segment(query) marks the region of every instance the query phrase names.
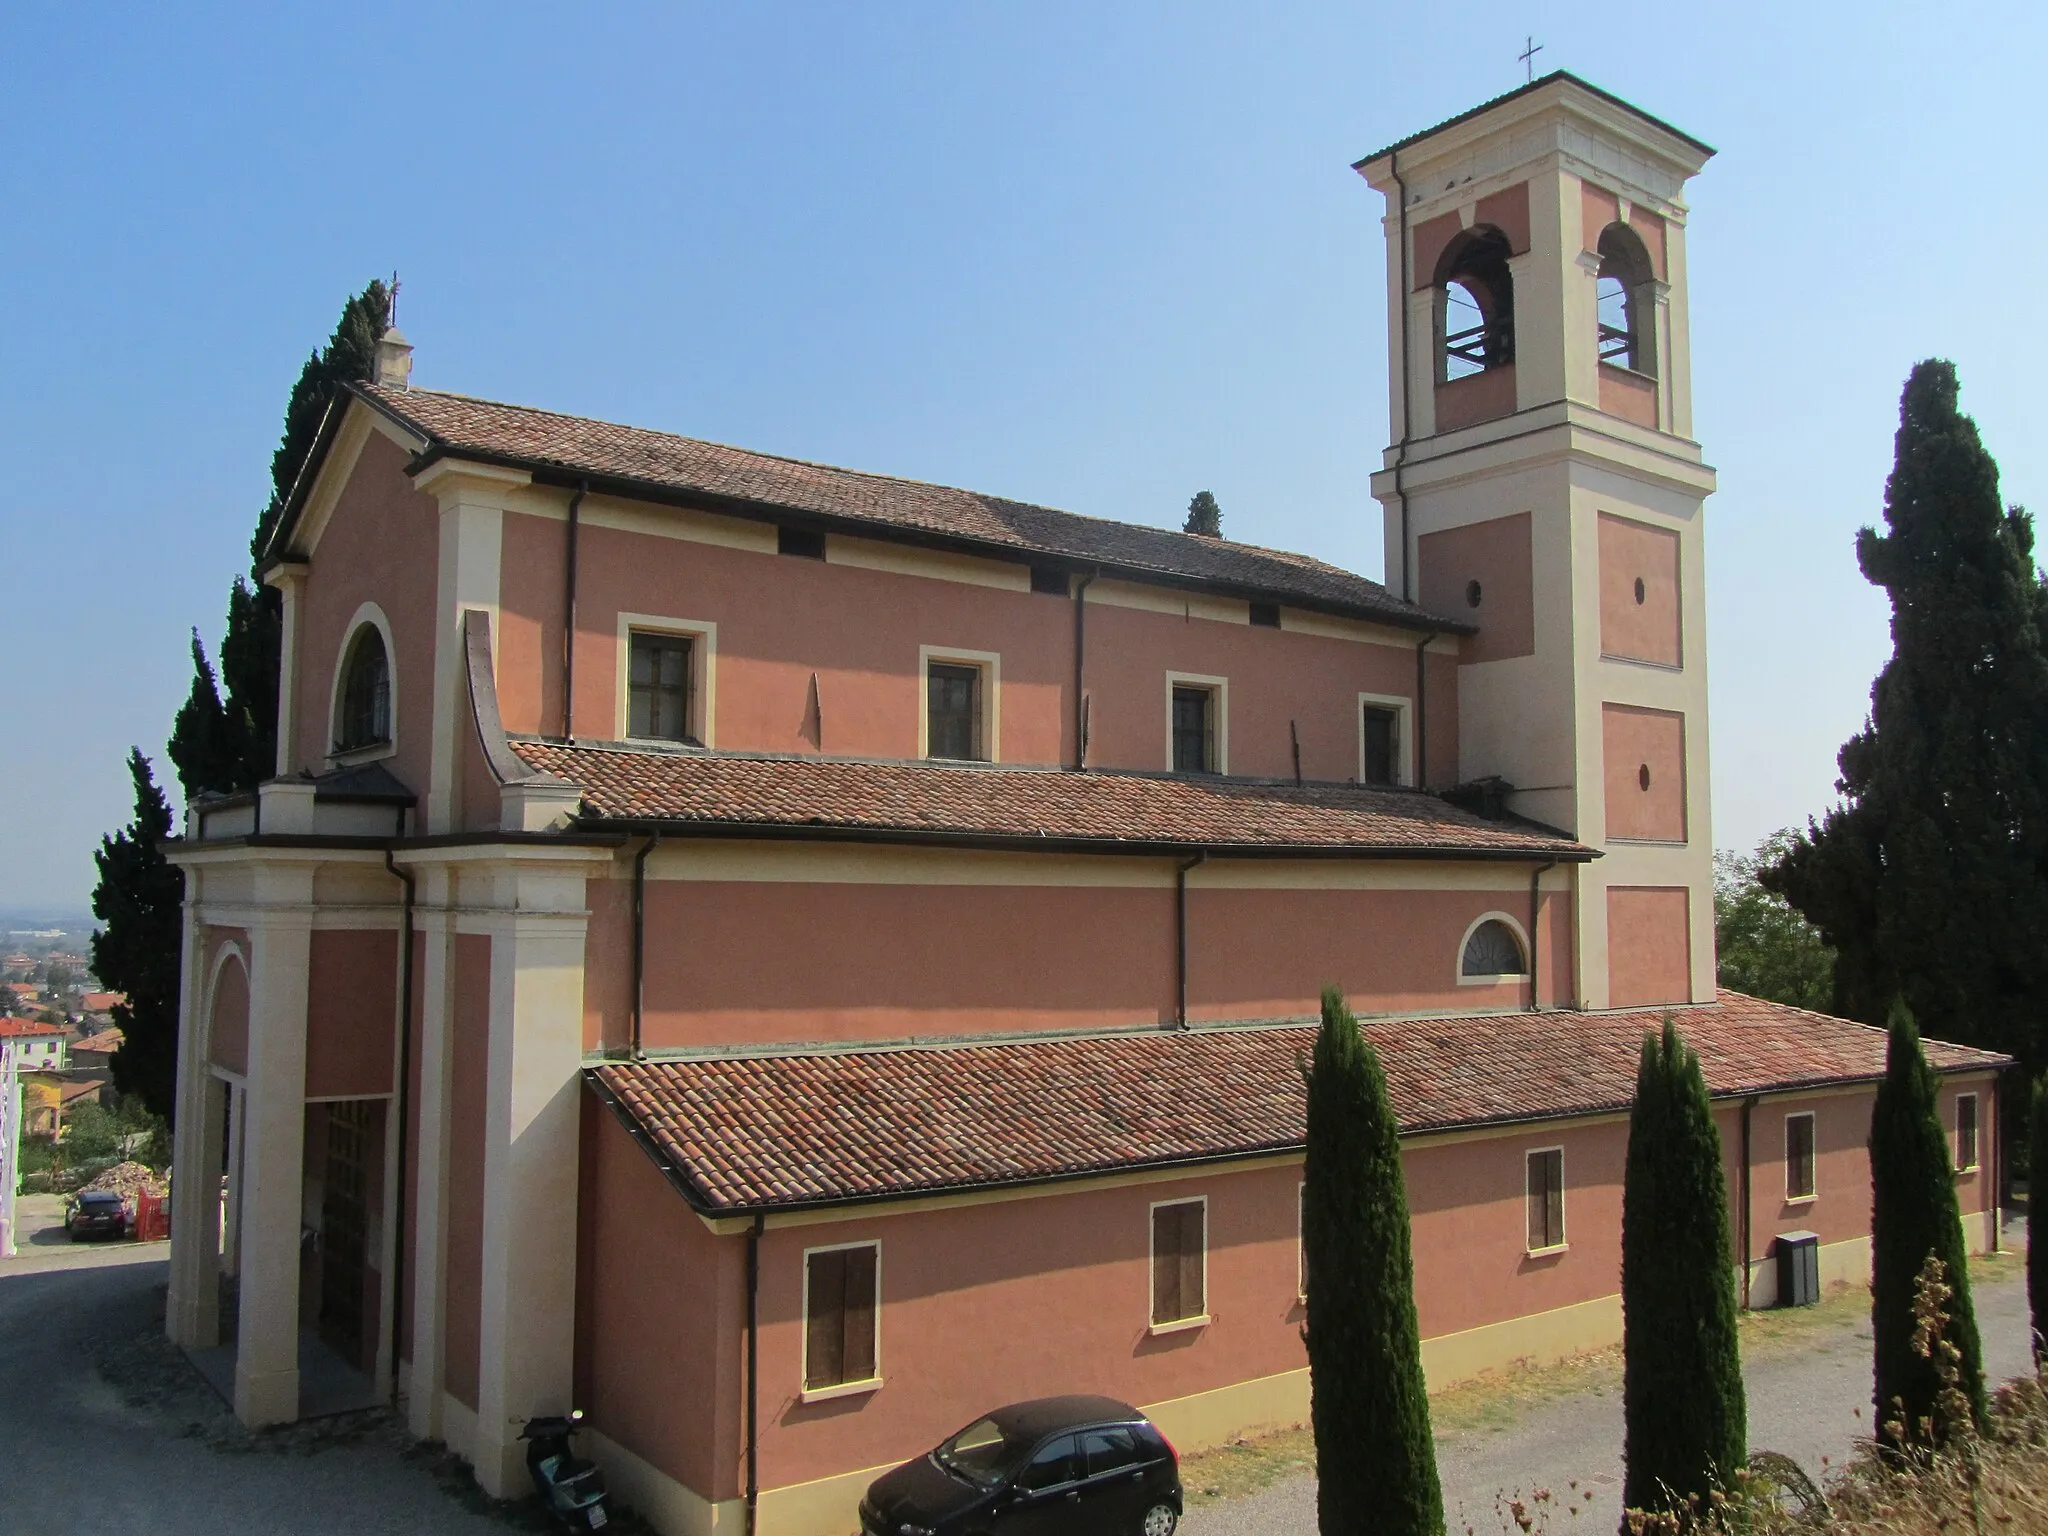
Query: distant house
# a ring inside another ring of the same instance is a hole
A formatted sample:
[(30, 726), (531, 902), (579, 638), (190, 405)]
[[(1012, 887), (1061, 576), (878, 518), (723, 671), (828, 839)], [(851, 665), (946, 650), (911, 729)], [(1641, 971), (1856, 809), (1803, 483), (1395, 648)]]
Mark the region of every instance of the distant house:
[(118, 992), (97, 991), (84, 993), (80, 996), (78, 1005), (81, 1011), (88, 1015), (108, 1015), (115, 1006), (125, 1004), (127, 1000), (125, 994)]
[(6, 991), (11, 994), (15, 1006), (34, 1006), (41, 998), (41, 989), (35, 982), (9, 982), (4, 984)]
[(84, 967), (86, 963), (85, 957), (66, 951), (53, 951), (45, 957), (47, 964), (78, 969)]
[(62, 1071), (68, 1067), (67, 1032), (62, 1026), (46, 1024), (32, 1019), (16, 1017), (0, 1017), (0, 1060), (11, 1057), (18, 1071)]
[(0, 959), (0, 969), (25, 971), (33, 969), (36, 963), (33, 957), (24, 952), (16, 951)]
[(112, 1055), (124, 1042), (123, 1032), (117, 1028), (108, 1028), (81, 1038), (69, 1047), (70, 1065), (77, 1070), (108, 1069)]

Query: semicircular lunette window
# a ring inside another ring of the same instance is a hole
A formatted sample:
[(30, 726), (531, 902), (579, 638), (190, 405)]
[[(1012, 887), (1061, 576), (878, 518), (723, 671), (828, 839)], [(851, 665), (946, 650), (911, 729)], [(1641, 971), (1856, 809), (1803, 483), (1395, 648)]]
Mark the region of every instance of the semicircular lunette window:
[(345, 752), (389, 743), (390, 739), (390, 667), (382, 637), (374, 625), (363, 624), (348, 652), (335, 735), (335, 750)]
[(1461, 961), (1461, 975), (1468, 977), (1484, 977), (1526, 974), (1526, 962), (1517, 936), (1507, 924), (1497, 919), (1489, 919), (1475, 928), (1467, 939)]

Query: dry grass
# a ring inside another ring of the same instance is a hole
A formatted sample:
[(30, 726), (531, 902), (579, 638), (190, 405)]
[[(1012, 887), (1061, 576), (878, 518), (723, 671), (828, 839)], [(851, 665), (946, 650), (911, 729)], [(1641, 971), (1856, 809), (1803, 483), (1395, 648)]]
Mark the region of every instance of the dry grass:
[[(1619, 1392), (1622, 1378), (1622, 1353), (1617, 1346), (1547, 1362), (1523, 1361), (1485, 1373), (1431, 1395), (1432, 1426), (1439, 1436), (1506, 1433), (1521, 1425), (1530, 1411), (1562, 1398)], [(1181, 1475), (1189, 1504), (1196, 1507), (1248, 1496), (1291, 1476), (1314, 1473), (1315, 1457), (1312, 1433), (1303, 1424), (1239, 1440), (1185, 1457)], [(1778, 1357), (1812, 1347), (1818, 1335), (1869, 1328), (1868, 1287), (1835, 1284), (1815, 1307), (1746, 1312), (1740, 1318), (1742, 1348), (1746, 1358)], [(1998, 1284), (2024, 1274), (2024, 1257), (2006, 1254), (1972, 1260), (1974, 1285)]]

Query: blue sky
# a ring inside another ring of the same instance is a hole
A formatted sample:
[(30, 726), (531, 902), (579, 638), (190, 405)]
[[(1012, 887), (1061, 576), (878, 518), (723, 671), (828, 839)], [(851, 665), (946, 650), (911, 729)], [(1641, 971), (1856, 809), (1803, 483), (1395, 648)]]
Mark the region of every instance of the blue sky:
[(1879, 515), (1900, 383), (1918, 357), (1951, 356), (2013, 500), (2043, 500), (2041, 322), (2014, 296), (2048, 237), (2038, 146), (2048, 25), (2040, 6), (1502, 7), (1053, 3), (1027, 4), (16, 8), (0, 58), (5, 366), (0, 368), (0, 543), (13, 620), (0, 685), (0, 906), (84, 904), (96, 837), (126, 817), (125, 748), (160, 749), (188, 681), (187, 630), (214, 638), (258, 508), (288, 386), (351, 290), (396, 267), (421, 382), (1142, 521), (1175, 524), (1194, 489), (1214, 489), (1232, 534), (1379, 573), (1379, 516), (1366, 484), (1386, 437), (1380, 202), (1348, 162), (1519, 82), (1525, 32), (1545, 44), (1538, 68), (1569, 67), (1720, 148), (1690, 193), (1697, 430), (1722, 487), (1707, 509), (1716, 844), (1745, 845), (1829, 802), (1835, 747), (1859, 723), (1888, 643), (1884, 602), (1855, 572), (1852, 532)]

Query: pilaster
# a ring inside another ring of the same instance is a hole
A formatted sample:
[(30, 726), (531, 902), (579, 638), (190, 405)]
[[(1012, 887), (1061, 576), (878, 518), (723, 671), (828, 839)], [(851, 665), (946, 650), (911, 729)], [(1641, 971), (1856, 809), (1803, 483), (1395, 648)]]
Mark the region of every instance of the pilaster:
[[(174, 1167), (204, 1169), (218, 1166), (218, 1159), (207, 1161), (206, 1117), (212, 1079), (208, 1067), (208, 1020), (203, 1017), (205, 995), (198, 914), (201, 871), (189, 868), (183, 871), (185, 893), (182, 908), (178, 1052), (176, 1072), (177, 1117), (173, 1145)], [(165, 1330), (173, 1342), (186, 1349), (207, 1349), (219, 1343), (217, 1240), (218, 1207), (206, 1198), (202, 1180), (201, 1196), (173, 1202), (171, 1259)]]
[(466, 657), (462, 615), (472, 607), (490, 613), (495, 631), (500, 589), (503, 506), (507, 493), (531, 482), (523, 472), (441, 461), (422, 474), (415, 484), (438, 497), (440, 510), (430, 762), (424, 833), (440, 833), (459, 829), (462, 808), (459, 803), (460, 732), (468, 727), (468, 707), (465, 697)]
[(446, 1439), (443, 1406), (446, 1365), (446, 1303), (451, 1096), (452, 1092), (454, 944), (453, 879), (450, 867), (432, 864), (419, 870), (414, 921), (422, 946), (417, 984), (420, 1070), (416, 1107), (417, 1127), (412, 1154), (416, 1171), (410, 1246), (413, 1284), (408, 1304), (412, 1332), (406, 1418), (411, 1432), (423, 1439)]

